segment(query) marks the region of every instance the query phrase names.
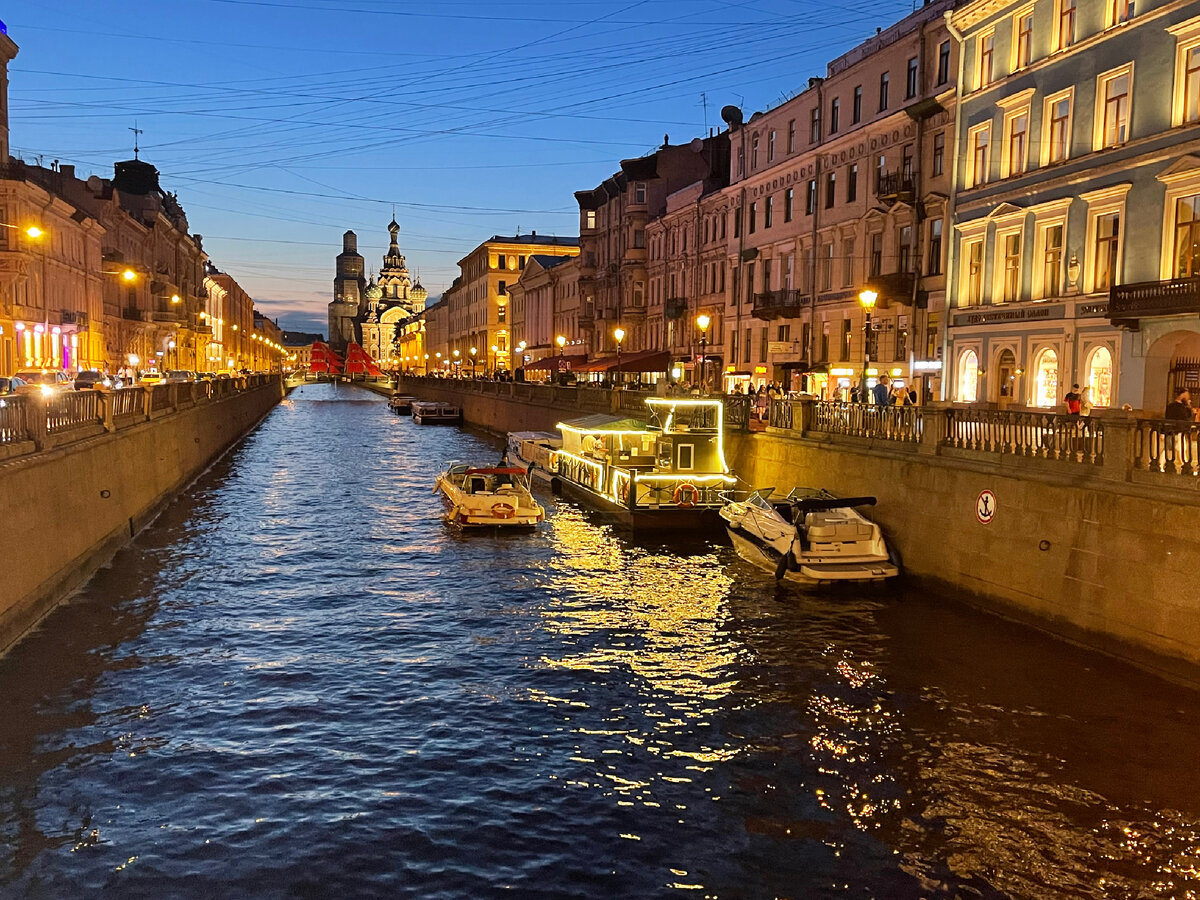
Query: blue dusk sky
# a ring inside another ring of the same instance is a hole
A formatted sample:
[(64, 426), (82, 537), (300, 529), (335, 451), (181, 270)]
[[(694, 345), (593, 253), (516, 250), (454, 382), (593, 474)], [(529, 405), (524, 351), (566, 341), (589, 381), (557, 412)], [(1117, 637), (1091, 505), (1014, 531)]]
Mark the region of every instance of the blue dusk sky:
[(263, 311), (291, 329), (324, 331), (336, 257), (344, 230), (355, 229), (369, 268), (380, 266), (394, 206), (406, 258), (434, 299), (457, 275), (457, 260), (495, 233), (577, 234), (576, 190), (594, 187), (616, 170), (619, 160), (650, 153), (668, 133), (673, 144), (722, 129), (721, 106), (739, 104), (748, 116), (796, 94), (833, 58), (912, 11), (913, 0), (630, 0), (559, 0), (555, 3), (361, 0), (41, 0), (0, 11), (21, 52), (10, 68), (11, 153), (30, 162), (75, 164), (79, 175), (112, 177), (112, 162), (132, 157), (135, 122), (143, 158), (159, 167), (164, 188), (177, 193), (214, 263), (240, 281)]

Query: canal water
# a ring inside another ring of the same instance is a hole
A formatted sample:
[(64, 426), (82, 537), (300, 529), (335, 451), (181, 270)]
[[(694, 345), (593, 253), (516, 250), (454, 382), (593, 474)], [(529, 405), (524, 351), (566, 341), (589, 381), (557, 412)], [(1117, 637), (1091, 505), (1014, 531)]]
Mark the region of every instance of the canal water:
[(563, 502), (536, 535), (460, 535), (441, 525), (431, 483), (445, 461), (495, 459), (495, 442), (457, 429), (422, 428), (387, 413), (382, 399), (352, 387), (302, 386), (88, 585), (0, 663), (0, 897), (520, 898), (1185, 897), (1200, 889), (1200, 697), (1125, 666), (913, 590), (829, 597), (779, 587), (719, 542), (669, 543), (630, 539)]

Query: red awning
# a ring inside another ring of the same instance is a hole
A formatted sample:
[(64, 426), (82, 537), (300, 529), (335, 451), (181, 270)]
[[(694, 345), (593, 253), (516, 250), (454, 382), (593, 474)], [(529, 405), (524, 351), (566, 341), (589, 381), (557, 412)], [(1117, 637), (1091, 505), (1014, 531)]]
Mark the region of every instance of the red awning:
[[(671, 353), (666, 351), (645, 351), (629, 354), (622, 354), (620, 361), (620, 373), (668, 373), (673, 366), (673, 358)], [(598, 361), (583, 371), (597, 372), (616, 373), (618, 368), (616, 355)]]
[(586, 355), (574, 355), (572, 356), (548, 356), (524, 365), (523, 370), (528, 371), (558, 371), (560, 360), (565, 360), (569, 371), (587, 371), (583, 368), (587, 359)]

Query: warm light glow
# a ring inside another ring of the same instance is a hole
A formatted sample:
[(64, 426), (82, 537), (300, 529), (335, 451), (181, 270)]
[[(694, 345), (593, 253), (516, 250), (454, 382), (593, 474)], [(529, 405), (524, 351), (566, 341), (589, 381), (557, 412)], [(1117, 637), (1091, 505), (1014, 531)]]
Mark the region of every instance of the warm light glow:
[(129, 269), (122, 270), (121, 276), (125, 281), (130, 282), (136, 279), (137, 275), (133, 270)]
[(232, 327), (233, 332), (234, 331), (238, 331), (239, 330), (239, 326), (236, 324), (235, 323)]
[(473, 345), (469, 350), (470, 355), (473, 357), (477, 354), (477, 348)]
[(878, 298), (878, 292), (868, 289), (866, 289), (860, 292), (859, 297), (860, 302), (863, 307), (868, 310), (873, 308)]
[(137, 366), (140, 361), (140, 357), (136, 354), (129, 354), (127, 358), (128, 363), (133, 366)]
[(560, 349), (564, 347), (567, 341), (566, 337), (562, 335), (557, 335), (556, 342)]
[(24, 230), (26, 234), (30, 239), (40, 239), (45, 233), (42, 229), (37, 226), (30, 226)]
[(181, 297), (177, 294), (173, 294), (170, 299), (172, 304), (177, 304), (181, 302)]
[(619, 328), (614, 329), (613, 335), (619, 347), (624, 338), (626, 333), (623, 328), (617, 327)]
[(710, 317), (706, 314), (702, 314), (697, 317), (696, 322), (702, 332), (706, 332), (711, 322)]
[(491, 347), (492, 354), (493, 353), (497, 353), (498, 351), (498, 346), (494, 344)]
[(457, 359), (460, 357), (460, 351), (456, 348), (453, 352), (453, 356)]

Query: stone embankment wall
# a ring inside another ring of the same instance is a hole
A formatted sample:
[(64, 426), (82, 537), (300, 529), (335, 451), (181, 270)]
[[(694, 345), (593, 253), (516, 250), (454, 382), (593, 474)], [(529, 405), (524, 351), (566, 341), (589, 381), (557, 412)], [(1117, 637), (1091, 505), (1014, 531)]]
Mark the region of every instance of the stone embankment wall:
[[(1135, 463), (1146, 447), (1134, 448), (1137, 431), (1133, 420), (1119, 415), (1104, 418), (1104, 462), (1089, 465), (1076, 458), (1043, 458), (949, 446), (940, 418), (947, 411), (929, 409), (922, 433), (904, 442), (819, 433), (807, 427), (769, 428), (764, 432), (728, 432), (726, 443), (727, 462), (748, 486), (775, 486), (782, 494), (795, 486), (822, 487), (842, 495), (873, 495), (879, 500), (870, 513), (901, 553), (907, 577), (954, 597), (1183, 681), (1200, 682), (1200, 478), (1139, 469)], [(464, 387), (434, 379), (410, 379), (400, 387), (419, 397), (462, 404), (467, 422), (501, 433), (511, 430), (549, 430), (564, 418), (596, 412), (642, 415), (643, 397), (597, 390), (488, 383)], [(982, 493), (990, 492), (991, 517), (981, 522), (979, 506)]]
[[(98, 410), (98, 421), (71, 423), (72, 428), (55, 433), (55, 420), (47, 430), (44, 412), (24, 440), (10, 440), (0, 448), (0, 520), (10, 524), (9, 538), (0, 543), (0, 652), (8, 648), (60, 600), (84, 583), (165, 506), (182, 489), (260, 421), (279, 402), (285, 391), (279, 377), (256, 376), (244, 389), (237, 383), (162, 385), (145, 390), (129, 389), (102, 397), (82, 397), (82, 402)], [(81, 406), (81, 395), (70, 395), (71, 406)]]

